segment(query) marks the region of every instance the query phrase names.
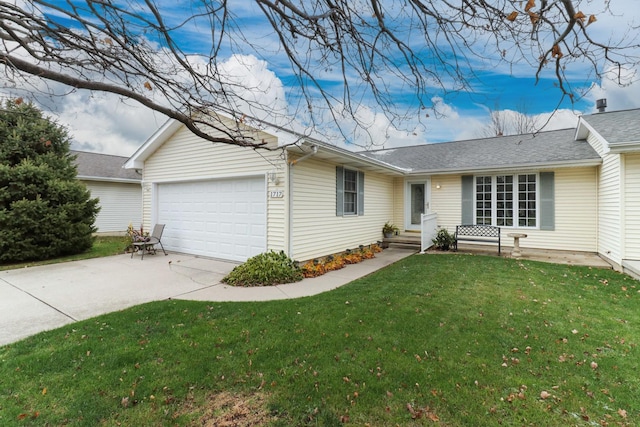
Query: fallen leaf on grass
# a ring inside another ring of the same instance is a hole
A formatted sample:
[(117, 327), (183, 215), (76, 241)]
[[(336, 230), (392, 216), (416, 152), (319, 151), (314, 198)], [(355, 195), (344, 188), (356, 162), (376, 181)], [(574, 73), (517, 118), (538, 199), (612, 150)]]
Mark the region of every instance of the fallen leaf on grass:
[(436, 422), (439, 422), (439, 417), (428, 407), (414, 409), (410, 403), (407, 403), (406, 407), (411, 415), (412, 419), (419, 419), (423, 417), (426, 419)]
[(545, 399), (549, 399), (547, 398), (551, 397), (551, 394), (546, 391), (542, 391), (540, 394), (540, 398), (544, 400)]
[(619, 415), (623, 418), (627, 418), (627, 411), (623, 409), (618, 409), (618, 411), (617, 411)]

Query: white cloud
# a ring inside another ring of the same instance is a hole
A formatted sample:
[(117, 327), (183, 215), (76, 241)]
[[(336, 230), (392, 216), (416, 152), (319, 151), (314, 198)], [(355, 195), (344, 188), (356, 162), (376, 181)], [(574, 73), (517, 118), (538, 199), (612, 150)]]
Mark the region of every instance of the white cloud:
[(640, 82), (638, 82), (640, 75), (640, 70), (624, 69), (621, 72), (621, 78), (619, 82), (616, 80), (616, 74), (615, 70), (611, 70), (602, 81), (601, 84), (593, 84), (590, 91), (587, 96), (593, 103), (592, 112), (596, 112), (596, 100), (605, 98), (607, 101), (607, 111), (615, 111), (636, 108), (640, 107)]
[(262, 120), (281, 120), (282, 116), (286, 115), (288, 109), (284, 87), (281, 80), (269, 69), (268, 64), (252, 55), (234, 55), (218, 67), (225, 79), (228, 91), (233, 93), (232, 101), (234, 110), (244, 112)]
[[(166, 119), (163, 115), (154, 112), (132, 101), (127, 101), (115, 95), (82, 91), (72, 91), (61, 85), (30, 79), (31, 84), (41, 92), (69, 93), (63, 96), (41, 97), (30, 86), (8, 87), (3, 83), (5, 93), (30, 98), (68, 127), (74, 139), (74, 148), (127, 156), (137, 149)], [(355, 145), (346, 145), (343, 136), (336, 132), (326, 110), (317, 122), (331, 143), (358, 150), (369, 145), (387, 148), (424, 143), (478, 138), (489, 121), (489, 114), (484, 110), (463, 110), (454, 104), (448, 104), (441, 98), (435, 97), (431, 100), (439, 113), (426, 117), (426, 110), (421, 117), (400, 126), (384, 115), (363, 104), (356, 111), (357, 118), (366, 124), (364, 129), (358, 129), (351, 119), (340, 119), (344, 132)], [(231, 82), (238, 97), (237, 108), (245, 111), (250, 108), (242, 99), (258, 102), (269, 108), (248, 111), (251, 115), (305, 132), (304, 124), (311, 123), (303, 107), (287, 104), (299, 102), (299, 98), (286, 98), (287, 94), (299, 97), (296, 87), (286, 87), (273, 70), (277, 61), (282, 61), (282, 56), (273, 57), (273, 65), (252, 55), (235, 55), (219, 66)], [(608, 111), (640, 107), (640, 83), (619, 87), (612, 81), (605, 79), (599, 85), (594, 84), (587, 97), (592, 103), (595, 112), (595, 99), (608, 98)], [(538, 115), (538, 122), (548, 123), (544, 130), (564, 128), (575, 126), (579, 112), (560, 110)], [(596, 23), (599, 34), (607, 35), (615, 31), (618, 20), (605, 18), (604, 13)], [(629, 10), (637, 15), (636, 1), (620, 0), (613, 6), (626, 6), (625, 21)], [(340, 80), (340, 74), (330, 70), (320, 77), (333, 83)], [(388, 88), (394, 93), (401, 93), (400, 81), (391, 79)], [(284, 117), (298, 109), (295, 123)], [(516, 67), (504, 73), (520, 75), (522, 67)], [(629, 70), (625, 70), (625, 78), (630, 80), (637, 77)], [(248, 9), (247, 13), (254, 11), (252, 2), (242, 2)], [(194, 62), (203, 61), (202, 57), (195, 56), (189, 59)], [(255, 28), (248, 28), (246, 35), (254, 34)]]
[(166, 121), (166, 117), (132, 101), (124, 100), (115, 95), (102, 93), (92, 94), (86, 91), (81, 91), (66, 96), (57, 117), (60, 122), (67, 124), (71, 132), (74, 141), (72, 145), (74, 149), (126, 156), (130, 156), (150, 135)]

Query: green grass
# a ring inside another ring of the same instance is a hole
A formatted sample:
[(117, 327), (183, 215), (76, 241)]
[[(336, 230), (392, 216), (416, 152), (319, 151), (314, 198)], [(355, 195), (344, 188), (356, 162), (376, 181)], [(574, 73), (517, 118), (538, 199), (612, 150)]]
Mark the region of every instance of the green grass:
[(53, 264), (63, 262), (102, 257), (120, 254), (124, 252), (126, 245), (124, 236), (97, 236), (91, 249), (82, 253), (48, 260), (18, 263), (8, 264), (0, 264), (0, 271), (42, 265)]
[[(237, 402), (258, 399), (252, 410), (262, 409), (273, 425), (470, 426), (546, 426), (637, 425), (640, 421), (639, 282), (612, 271), (479, 256), (441, 254), (413, 256), (337, 290), (303, 299), (255, 303), (214, 303), (170, 301), (152, 303), (67, 326), (0, 348), (0, 425), (154, 425), (201, 425), (234, 409), (213, 407), (224, 396), (232, 395)], [(238, 425), (243, 416), (236, 408)]]

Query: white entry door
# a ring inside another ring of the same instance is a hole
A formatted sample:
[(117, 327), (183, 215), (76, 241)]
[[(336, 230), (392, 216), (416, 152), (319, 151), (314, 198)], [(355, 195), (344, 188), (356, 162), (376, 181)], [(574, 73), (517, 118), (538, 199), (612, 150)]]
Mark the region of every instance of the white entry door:
[(407, 181), (405, 188), (405, 230), (421, 230), (421, 215), (428, 212), (429, 206), (429, 186), (430, 182), (427, 178), (426, 180), (414, 181)]
[(156, 193), (157, 201), (156, 223), (166, 224), (162, 239), (163, 245), (167, 250), (236, 261), (243, 261), (266, 250), (266, 185), (263, 177), (242, 178), (158, 184)]

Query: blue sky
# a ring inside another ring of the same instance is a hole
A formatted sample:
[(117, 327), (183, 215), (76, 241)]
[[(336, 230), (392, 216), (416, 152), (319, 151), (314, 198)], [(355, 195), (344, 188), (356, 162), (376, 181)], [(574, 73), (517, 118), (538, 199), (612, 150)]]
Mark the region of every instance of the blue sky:
[[(427, 101), (438, 105), (443, 116), (423, 117), (421, 123), (411, 132), (391, 127), (367, 97), (361, 99), (363, 106), (361, 114), (371, 119), (371, 129), (376, 133), (388, 134), (384, 147), (410, 144), (438, 142), (481, 137), (481, 131), (489, 120), (489, 110), (521, 110), (531, 115), (538, 115), (545, 120), (556, 108), (560, 108), (550, 122), (551, 128), (572, 127), (578, 114), (594, 112), (596, 99), (603, 97), (608, 99), (609, 111), (640, 107), (640, 85), (636, 83), (622, 89), (607, 81), (595, 82), (579, 67), (572, 71), (572, 84), (575, 89), (592, 89), (585, 97), (572, 104), (567, 99), (559, 105), (560, 94), (552, 78), (543, 78), (535, 85), (534, 69), (524, 64), (508, 67), (496, 60), (489, 65), (473, 57), (475, 77), (470, 81), (474, 92), (458, 91), (446, 91), (436, 88), (428, 94)], [(68, 127), (75, 139), (74, 148), (128, 156), (165, 121), (164, 117), (128, 101), (106, 94), (92, 94), (84, 92), (72, 92), (64, 97), (50, 100), (40, 99), (41, 105)], [(231, 50), (221, 50), (221, 58), (231, 73), (237, 73), (240, 81), (255, 81), (257, 85), (268, 81), (272, 83), (264, 87), (267, 104), (274, 98), (291, 106), (298, 102), (299, 90), (289, 68), (289, 63), (280, 52), (271, 30), (260, 16), (256, 4), (250, 0), (235, 0), (231, 2), (242, 33), (250, 40), (260, 40), (262, 49), (258, 52), (248, 50), (241, 52), (252, 56), (240, 58), (231, 56)], [(640, 10), (637, 6), (637, 0), (617, 0), (611, 5), (614, 16), (610, 18), (599, 14), (594, 33), (605, 38), (621, 36), (618, 32), (625, 22), (640, 22)], [(186, 51), (205, 55), (209, 53), (210, 30), (207, 22), (197, 22), (191, 26), (185, 27), (176, 37)], [(168, 23), (179, 22), (192, 12), (192, 1), (160, 0), (159, 4), (164, 18)], [(409, 88), (402, 86), (391, 76), (386, 82), (390, 85), (390, 94), (396, 106), (415, 105)], [(323, 87), (341, 89), (341, 83), (335, 73), (328, 71), (314, 76), (323, 82)], [(600, 2), (582, 1), (585, 11), (595, 7), (601, 8)], [(239, 62), (250, 65), (243, 68)], [(130, 0), (131, 5), (138, 0)]]

